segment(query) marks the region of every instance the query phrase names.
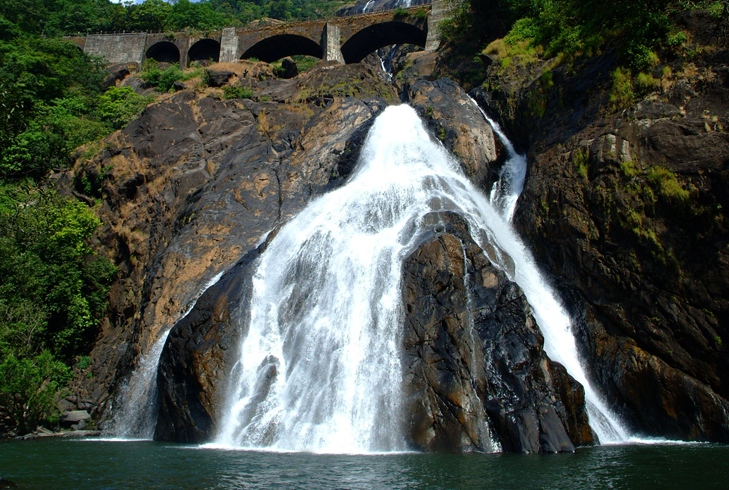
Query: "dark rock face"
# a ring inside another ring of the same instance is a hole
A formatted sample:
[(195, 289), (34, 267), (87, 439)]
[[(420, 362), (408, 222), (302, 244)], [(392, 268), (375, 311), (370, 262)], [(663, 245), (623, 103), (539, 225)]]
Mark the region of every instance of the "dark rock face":
[(157, 378), (159, 397), (159, 412), (154, 439), (187, 443), (200, 443), (208, 440), (217, 424), (225, 394), (227, 367), (235, 364), (237, 352), (236, 343), (240, 333), (237, 328), (245, 323), (245, 316), (241, 311), (241, 305), (249, 304), (252, 287), (251, 281), (258, 258), (265, 248), (265, 244), (248, 253), (216, 284), (209, 289), (199, 298), (194, 309), (177, 324), (170, 334), (161, 358)]
[(403, 300), (405, 312), (405, 329), (404, 388), (406, 393), (409, 436), (414, 448), (431, 451), (466, 451), (491, 449), (491, 437), (507, 452), (542, 452), (573, 451), (576, 445), (590, 445), (596, 442), (588, 423), (582, 387), (568, 375), (562, 366), (549, 360), (543, 350), (543, 341), (523, 292), (486, 258), (485, 254), (471, 239), (465, 222), (457, 215), (442, 213), (429, 216), (434, 231), (405, 262), (403, 272)]
[[(490, 126), (484, 123), (484, 119), (477, 106), (466, 97), (459, 85), (449, 79), (440, 79), (433, 82), (422, 80), (415, 82), (407, 93), (409, 104), (417, 110), (429, 128), (451, 153), (457, 157), (462, 166), (463, 171), (470, 177), (473, 182), (485, 188), (490, 188), (492, 183), (498, 178), (498, 170), (502, 162), (497, 156), (504, 153), (500, 143), (494, 136)], [(494, 162), (494, 165), (484, 166), (483, 161)]]
[[(625, 111), (607, 110), (614, 56), (610, 51), (595, 59), (579, 62), (570, 73), (559, 69), (551, 71), (556, 90), (547, 93), (539, 83), (542, 64), (535, 62), (533, 82), (517, 85), (492, 74), (491, 86), (503, 88), (481, 98), (521, 140), (523, 147), (529, 149), (530, 171), (517, 211), (517, 225), (530, 242), (537, 261), (550, 272), (577, 322), (581, 352), (592, 368), (592, 377), (633, 430), (643, 434), (690, 440), (729, 441), (729, 358), (725, 339), (729, 336), (729, 231), (725, 214), (729, 201), (729, 136), (722, 130), (728, 126), (729, 70), (726, 45), (708, 48), (708, 55), (676, 62), (670, 67), (687, 66), (681, 74), (658, 66), (655, 73), (665, 73), (654, 91)], [(712, 30), (697, 15), (685, 15), (686, 27), (696, 29), (696, 40)]]

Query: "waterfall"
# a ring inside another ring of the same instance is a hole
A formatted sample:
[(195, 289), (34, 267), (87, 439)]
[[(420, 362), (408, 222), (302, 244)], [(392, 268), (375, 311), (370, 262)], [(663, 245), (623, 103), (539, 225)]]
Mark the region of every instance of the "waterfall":
[[(157, 401), (158, 393), (156, 381), (159, 360), (171, 328), (164, 331), (149, 350), (141, 356), (137, 368), (121, 391), (120, 400), (120, 409), (115, 415), (111, 428), (106, 432), (113, 437), (124, 439), (153, 439), (158, 413)], [(184, 318), (194, 307), (198, 299), (205, 291), (218, 282), (224, 272), (220, 272), (209, 281), (205, 285), (199, 292), (194, 302), (193, 301), (179, 318)]]
[[(402, 261), (415, 249), (419, 229), (427, 213), (452, 210), (465, 218), (475, 241), (490, 254), (489, 259), (520, 285), (532, 305), (551, 358), (563, 364), (572, 375), (585, 386), (595, 431), (606, 441), (624, 438), (624, 432), (590, 387), (578, 358), (569, 318), (539, 273), (534, 261), (508, 222), (509, 214), (474, 187), (442, 145), (430, 139), (415, 111), (407, 105), (389, 107), (376, 119), (363, 148), (358, 165), (345, 186), (316, 199), (281, 229), (261, 258), (254, 277), (251, 304), (241, 306), (250, 316), (241, 339), (240, 358), (233, 368), (226, 406), (215, 445), (284, 451), (299, 450), (345, 453), (396, 451), (406, 448), (401, 425), (401, 284)], [(500, 188), (517, 189), (513, 182)], [(512, 260), (515, 268), (505, 267)]]
[[(557, 299), (555, 294), (544, 280), (532, 260), (527, 256), (528, 267), (517, 267), (515, 280), (523, 289), (534, 312), (535, 318), (545, 339), (544, 348), (551, 360), (561, 363), (574, 378), (584, 386), (590, 424), (602, 443), (615, 443), (629, 441), (630, 435), (620, 422), (618, 417), (607, 407), (597, 391), (588, 380), (583, 366), (578, 357), (571, 319)], [(507, 159), (501, 170), (499, 179), (494, 185), (490, 194), (490, 203), (500, 211), (504, 220), (511, 221), (516, 208), (516, 203), (523, 189), (527, 166), (526, 156), (517, 153), (513, 145), (503, 132), (499, 124), (492, 120), (478, 105), (474, 99), (469, 96), (472, 102), (480, 111), (506, 149)]]

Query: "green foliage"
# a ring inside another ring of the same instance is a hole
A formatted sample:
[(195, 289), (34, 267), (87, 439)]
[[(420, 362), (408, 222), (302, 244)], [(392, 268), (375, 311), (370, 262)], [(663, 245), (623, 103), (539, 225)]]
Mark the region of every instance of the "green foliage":
[(6, 308), (4, 317), (0, 320), (9, 331), (16, 332), (19, 326), (30, 325), (33, 309), (37, 310), (38, 324), (21, 330), (34, 333), (31, 344), (51, 350), (53, 354), (67, 360), (82, 352), (90, 340), (89, 336), (106, 309), (106, 288), (116, 271), (106, 258), (94, 258), (87, 242), (100, 223), (91, 210), (83, 203), (61, 197), (50, 191), (36, 191), (29, 189), (7, 188), (3, 196), (3, 210), (0, 219), (2, 257), (0, 261), (0, 272), (5, 279), (0, 288), (0, 303)]
[(620, 167), (623, 174), (624, 175), (629, 178), (638, 175), (638, 170), (637, 170), (634, 162), (630, 161), (624, 161), (620, 163)]
[(583, 179), (588, 180), (589, 170), (589, 153), (586, 149), (582, 149), (574, 153), (573, 162), (577, 169), (578, 173)]
[(676, 204), (684, 204), (688, 203), (691, 197), (691, 191), (684, 189), (674, 173), (662, 167), (653, 167), (648, 172), (647, 176), (649, 181), (658, 187), (658, 191), (661, 196), (670, 202)]
[(249, 89), (244, 87), (239, 86), (235, 87), (229, 86), (225, 86), (223, 90), (224, 90), (224, 99), (231, 99), (236, 98), (245, 99), (249, 99), (253, 96), (253, 92)]
[(399, 7), (395, 9), (393, 16), (396, 19), (402, 19), (408, 16), (408, 11), (403, 8)]
[(55, 406), (58, 390), (69, 381), (71, 372), (68, 366), (59, 361), (48, 351), (43, 351), (34, 357), (18, 358), (12, 353), (4, 357), (0, 363), (0, 403), (16, 425), (15, 429), (22, 433), (26, 433), (35, 429), (38, 424), (44, 421), (52, 420), (57, 417), (57, 410)]
[(175, 82), (183, 80), (185, 77), (178, 64), (174, 64), (161, 71), (156, 63), (147, 64), (147, 68), (139, 74), (139, 77), (145, 81), (148, 85), (156, 87), (161, 92), (168, 92), (173, 89), (173, 86)]
[(628, 108), (634, 102), (634, 95), (630, 71), (623, 68), (618, 68), (612, 73), (613, 84), (609, 99), (609, 109), (612, 111), (616, 111)]
[[(640, 71), (656, 64), (655, 50), (669, 42), (669, 36), (674, 30), (669, 20), (669, 3), (658, 0), (618, 0), (614, 2), (605, 2), (601, 0), (506, 0), (498, 3), (498, 7), (506, 10), (514, 22), (508, 36), (512, 43), (528, 41), (543, 47), (545, 56), (549, 58), (560, 55), (570, 58), (582, 53), (597, 54), (607, 42), (612, 42), (617, 48), (620, 63), (634, 71)], [(456, 11), (447, 27), (454, 25), (460, 30), (478, 32), (489, 16), (493, 16), (496, 3), (491, 0), (468, 0), (466, 12)], [(670, 42), (681, 43), (683, 38), (677, 36)]]
[(94, 107), (105, 73), (96, 60), (91, 59), (71, 43), (64, 40), (20, 37), (0, 43), (0, 177), (40, 177), (51, 168), (66, 166), (70, 160), (70, 152), (79, 145), (103, 136), (110, 131), (108, 125), (94, 118)]
[(106, 122), (114, 129), (120, 129), (124, 127), (133, 119), (149, 104), (154, 100), (152, 97), (146, 97), (134, 93), (132, 89), (128, 87), (110, 87), (105, 93), (98, 98), (97, 105), (98, 116), (101, 120)]
[(291, 57), (296, 64), (299, 73), (303, 73), (307, 71), (317, 63), (320, 61), (318, 58), (310, 56), (302, 55), (295, 55)]
[(5, 184), (0, 193), (0, 275), (4, 280), (0, 284), (0, 404), (21, 431), (33, 429), (37, 424), (54, 416), (53, 404), (59, 389), (65, 385), (70, 375), (70, 365), (77, 356), (86, 353), (108, 304), (108, 288), (117, 270), (108, 259), (95, 257), (87, 242), (100, 223), (90, 208), (78, 201), (61, 197), (52, 191), (35, 189), (31, 186)]
[(656, 90), (660, 88), (660, 80), (654, 78), (651, 74), (640, 72), (635, 78), (635, 86), (636, 92), (642, 95), (645, 95)]

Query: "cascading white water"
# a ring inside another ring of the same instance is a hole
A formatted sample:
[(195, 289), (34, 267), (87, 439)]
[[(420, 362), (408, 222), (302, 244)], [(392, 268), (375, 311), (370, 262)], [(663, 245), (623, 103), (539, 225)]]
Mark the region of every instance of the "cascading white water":
[(401, 265), (413, 248), (423, 216), (435, 211), (454, 211), (466, 219), (475, 241), (490, 253), (489, 259), (523, 288), (543, 332), (550, 357), (562, 363), (573, 376), (584, 384), (591, 404), (612, 429), (595, 428), (599, 436), (608, 439), (613, 432), (622, 437), (619, 426), (601, 405), (587, 381), (577, 356), (569, 320), (505, 217), (486, 197), (475, 188), (442, 146), (430, 139), (414, 110), (406, 105), (387, 108), (376, 120), (361, 153), (359, 165), (345, 186), (315, 200), (280, 230), (263, 255), (254, 278), (249, 323), (241, 342), (240, 359), (232, 371), (228, 402), (216, 445), (264, 449), (348, 452), (398, 451), (405, 447), (401, 426)]
[(503, 132), (499, 124), (491, 119), (476, 102), (472, 97), (468, 96), (471, 101), (478, 109), (484, 118), (492, 128), (494, 132), (505, 147), (507, 155), (507, 159), (500, 171), (499, 178), (492, 188), (490, 195), (491, 204), (499, 210), (504, 218), (511, 221), (513, 217), (518, 199), (522, 191), (526, 175), (527, 165), (527, 160), (525, 155), (517, 153), (513, 145)]
[[(545, 340), (544, 349), (552, 360), (560, 362), (577, 381), (584, 386), (590, 425), (603, 443), (626, 442), (630, 437), (616, 415), (609, 410), (602, 399), (587, 378), (578, 356), (570, 318), (549, 287), (539, 273), (537, 267), (528, 267), (521, 270), (522, 280), (514, 279), (523, 289), (535, 313), (535, 317)], [(474, 99), (469, 96), (470, 100), (479, 110), (503, 144), (507, 152), (507, 159), (500, 172), (500, 177), (491, 190), (490, 197), (491, 204), (500, 211), (505, 220), (512, 221), (518, 199), (523, 189), (527, 167), (527, 156), (516, 153), (513, 145), (503, 132), (499, 124), (491, 119), (478, 105)], [(516, 276), (520, 276), (518, 269)]]
[[(123, 439), (138, 439), (149, 440), (153, 438), (157, 419), (157, 409), (156, 402), (158, 392), (156, 382), (159, 360), (171, 328), (165, 330), (149, 350), (141, 356), (138, 366), (127, 383), (120, 396), (120, 409), (115, 415), (112, 426), (107, 433), (113, 437)], [(184, 318), (194, 307), (199, 297), (219, 280), (225, 271), (218, 274), (205, 284), (198, 294), (197, 297), (179, 318)]]

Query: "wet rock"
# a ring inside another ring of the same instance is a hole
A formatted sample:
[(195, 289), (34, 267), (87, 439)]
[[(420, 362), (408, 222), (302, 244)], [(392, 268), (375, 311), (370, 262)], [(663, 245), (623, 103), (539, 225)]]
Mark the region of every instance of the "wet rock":
[(11, 481), (7, 479), (3, 478), (0, 477), (0, 489), (18, 488), (18, 485)]
[(475, 184), (488, 189), (498, 177), (498, 171), (504, 155), (504, 151), (490, 127), (480, 112), (478, 106), (470, 100), (465, 92), (453, 80), (443, 78), (432, 82), (424, 80), (417, 81), (408, 91), (409, 104), (417, 110), (432, 132), (459, 161), (464, 171)]
[[(260, 252), (256, 245), (261, 237), (300, 210), (310, 199), (334, 186), (341, 184), (350, 172), (371, 120), (383, 107), (353, 99), (336, 99), (328, 108), (309, 119), (290, 120), (289, 124), (280, 124), (289, 112), (276, 104), (251, 106), (259, 121), (266, 121), (270, 128), (264, 139), (258, 135), (244, 139), (237, 145), (211, 187), (215, 192), (202, 192), (195, 207), (198, 226), (210, 218), (210, 225), (220, 226), (221, 218), (235, 226), (232, 239), (243, 245), (245, 256), (201, 297), (190, 314), (173, 328), (163, 352), (157, 381), (160, 394), (160, 413), (155, 434), (155, 439), (194, 442), (209, 440), (220, 417), (223, 382), (231, 367), (237, 348), (246, 300), (251, 289), (250, 278), (255, 270), (254, 260)], [(209, 244), (200, 244), (192, 228), (190, 236), (183, 229), (177, 239), (180, 246), (209, 248)], [(221, 206), (219, 195), (228, 195), (227, 206)]]
[(492, 439), (507, 452), (544, 452), (573, 451), (576, 445), (590, 445), (596, 442), (588, 423), (582, 387), (568, 375), (562, 366), (549, 360), (543, 350), (543, 340), (522, 291), (488, 260), (484, 252), (471, 239), (464, 221), (453, 213), (429, 214), (433, 229), (406, 261), (403, 270), (403, 299), (405, 311), (405, 388), (410, 441), (416, 449), (434, 451), (473, 451), (492, 450)]
[(59, 433), (57, 437), (68, 438), (78, 438), (93, 437), (100, 436), (102, 432), (95, 430), (77, 430), (75, 431)]
[[(188, 212), (196, 218), (178, 232), (167, 249), (192, 259), (221, 249), (232, 250), (226, 243), (235, 243), (243, 257), (219, 282), (205, 293), (186, 317), (177, 323), (171, 332), (162, 355), (157, 381), (160, 395), (160, 412), (155, 439), (194, 442), (209, 440), (219, 421), (225, 379), (232, 366), (241, 333), (238, 325), (245, 325), (247, 296), (261, 237), (301, 210), (312, 198), (342, 184), (353, 169), (370, 126), (376, 115), (388, 104), (380, 99), (357, 99), (332, 96), (331, 102), (309, 117), (284, 104), (244, 102), (258, 122), (257, 131), (247, 134), (233, 147), (215, 177), (201, 188)], [(220, 226), (231, 222), (226, 236), (213, 243), (200, 243), (199, 227)], [(156, 282), (163, 287), (173, 286), (160, 272), (171, 265), (160, 260)], [(341, 71), (376, 76), (361, 68)], [(314, 83), (314, 90), (323, 90), (327, 78)], [(296, 78), (297, 85), (312, 74), (307, 73)], [(485, 168), (489, 163), (482, 161), (478, 164)], [(379, 82), (365, 80), (365, 85)]]
[[(108, 137), (93, 156), (78, 161), (72, 172), (58, 179), (58, 187), (68, 192), (85, 177), (99, 183), (98, 193), (85, 197), (98, 203), (97, 212), (103, 224), (96, 235), (98, 248), (119, 267), (118, 280), (111, 286), (109, 314), (103, 323), (92, 356), (91, 376), (77, 378), (72, 390), (88, 402), (99, 427), (104, 427), (120, 402), (121, 389), (145, 351), (192, 308), (208, 281), (233, 267), (257, 248), (262, 237), (302, 209), (311, 199), (343, 183), (355, 167), (361, 146), (376, 115), (398, 98), (396, 90), (368, 66), (322, 63), (291, 80), (269, 79), (270, 67), (264, 63), (242, 62), (236, 65), (240, 82), (255, 91), (257, 101), (246, 99), (224, 100), (185, 89), (151, 105), (126, 128)], [(216, 387), (200, 380), (216, 378), (229, 367), (222, 349), (218, 350), (221, 322), (212, 322), (214, 301), (204, 301), (209, 316), (185, 323), (193, 332), (173, 331), (169, 348), (181, 356), (161, 379), (166, 384), (161, 390), (169, 399), (170, 430), (160, 429), (166, 437), (198, 414), (173, 414), (175, 407), (198, 406), (203, 414), (219, 394)], [(442, 125), (456, 146), (463, 148), (464, 167), (485, 175), (489, 164), (476, 147), (488, 130), (485, 121), (474, 118), (470, 127), (454, 116), (464, 108), (465, 93), (445, 84), (439, 89), (420, 92), (417, 99), (455, 117)], [(200, 430), (192, 430), (186, 437), (193, 439), (207, 435), (218, 416), (208, 412)], [(446, 108), (446, 98), (451, 97), (453, 108)], [(439, 102), (428, 102), (431, 93)], [(231, 310), (230, 319), (240, 314)], [(250, 78), (242, 73), (250, 68)]]

